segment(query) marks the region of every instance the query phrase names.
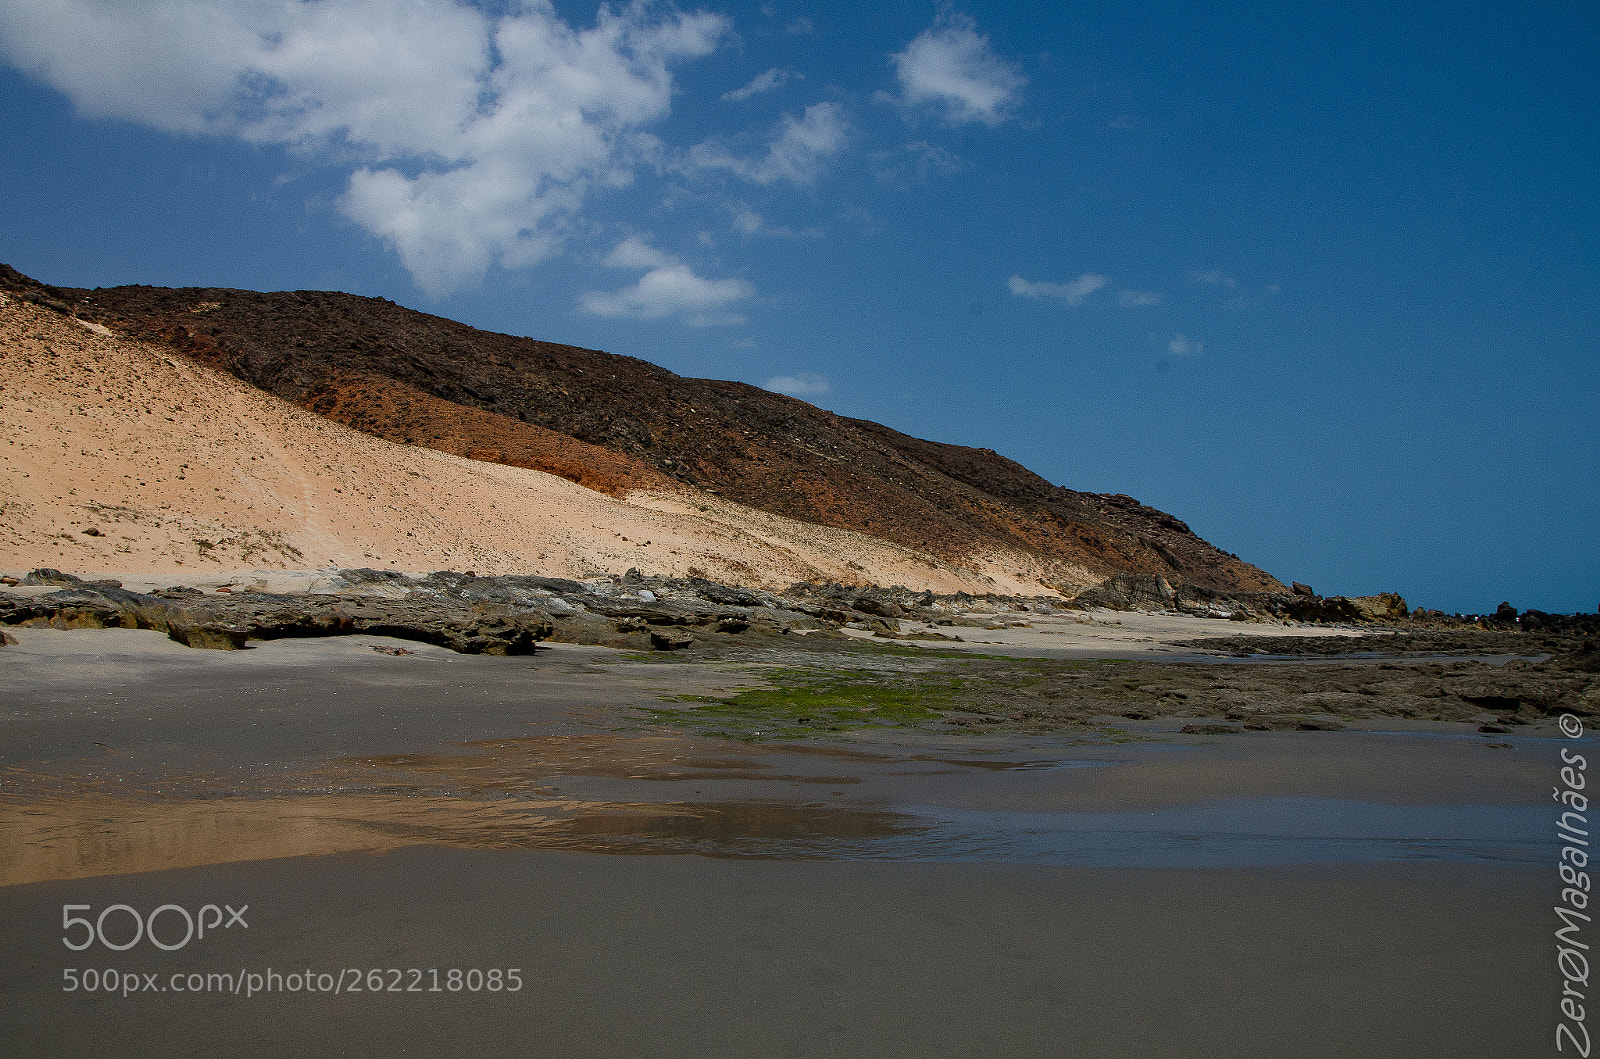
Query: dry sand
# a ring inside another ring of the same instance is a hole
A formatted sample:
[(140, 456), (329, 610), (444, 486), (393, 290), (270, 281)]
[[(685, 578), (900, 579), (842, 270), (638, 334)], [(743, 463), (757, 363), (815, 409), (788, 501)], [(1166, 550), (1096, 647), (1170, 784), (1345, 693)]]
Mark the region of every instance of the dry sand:
[[(1177, 657), (1206, 653), (1169, 642), (1229, 636), (1263, 636), (1348, 637), (1383, 634), (1386, 630), (1358, 630), (1298, 623), (1235, 622), (1172, 612), (1116, 611), (1104, 609), (1043, 611), (1031, 603), (1027, 611), (980, 601), (953, 613), (960, 624), (948, 625), (901, 621), (901, 632), (912, 636), (903, 642), (1017, 657), (1076, 657), (1127, 658), (1167, 655)], [(869, 630), (846, 628), (844, 634), (862, 638), (875, 638)], [(915, 639), (919, 633), (955, 637), (959, 639), (931, 641)]]
[(441, 568), (581, 577), (630, 569), (779, 588), (804, 580), (902, 584), (920, 590), (1038, 594), (1041, 569), (1023, 555), (978, 556), (965, 569), (859, 533), (807, 524), (742, 507), (703, 492), (639, 493), (620, 501), (546, 473), (482, 462), (386, 441), (350, 430), (160, 347), (123, 340), (106, 329), (0, 297), (0, 571), (50, 566), (84, 575), (179, 573), (188, 579), (250, 571), (372, 566), (416, 573)]

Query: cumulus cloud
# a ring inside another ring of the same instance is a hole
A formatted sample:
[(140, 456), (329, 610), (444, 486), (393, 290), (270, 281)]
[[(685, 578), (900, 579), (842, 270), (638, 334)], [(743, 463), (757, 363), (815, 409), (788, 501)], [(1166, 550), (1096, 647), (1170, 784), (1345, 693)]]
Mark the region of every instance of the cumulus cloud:
[(1154, 292), (1131, 290), (1122, 290), (1118, 296), (1118, 304), (1123, 307), (1128, 308), (1148, 306), (1160, 304), (1163, 299), (1161, 294)]
[(988, 37), (979, 33), (972, 18), (947, 12), (903, 50), (891, 56), (900, 86), (902, 102), (910, 106), (930, 106), (942, 112), (949, 124), (957, 125), (978, 122), (992, 127), (1004, 121), (1026, 80), (1015, 67), (998, 57), (990, 46)]
[(499, 17), (453, 0), (0, 0), (0, 56), (62, 92), (87, 116), (124, 118), (175, 133), (220, 135), (356, 159), (341, 206), (347, 216), (394, 248), (421, 288), (437, 296), (477, 282), (492, 264), (514, 267), (535, 263), (559, 249), (574, 215), (595, 188), (625, 184), (655, 143), (641, 128), (670, 112), (673, 64), (710, 54), (731, 27), (725, 17), (641, 0), (615, 10), (602, 5), (592, 28), (575, 29), (560, 18), (549, 0), (524, 0)]
[(1204, 284), (1232, 288), (1237, 287), (1237, 281), (1231, 276), (1219, 270), (1204, 271), (1194, 270), (1189, 273), (1190, 279)]
[(789, 80), (800, 76), (784, 70), (773, 68), (759, 75), (742, 87), (725, 93), (720, 98), (726, 102), (740, 102), (759, 94), (779, 88)]
[(1203, 353), (1203, 343), (1191, 340), (1182, 334), (1177, 334), (1168, 341), (1166, 351), (1170, 354), (1177, 356), (1184, 356), (1189, 355), (1198, 356)]
[(617, 245), (603, 260), (603, 264), (620, 269), (647, 269), (636, 283), (616, 290), (585, 292), (579, 299), (579, 309), (592, 315), (653, 320), (671, 317), (693, 326), (739, 325), (745, 322), (744, 316), (729, 308), (755, 294), (754, 286), (742, 278), (708, 279), (697, 276), (689, 266), (633, 235)]
[(811, 373), (797, 373), (792, 375), (777, 376), (767, 381), (764, 388), (770, 391), (796, 397), (820, 396), (831, 392), (831, 385), (825, 377)]
[(1021, 297), (1056, 297), (1064, 300), (1071, 305), (1079, 305), (1087, 296), (1104, 287), (1108, 281), (1104, 275), (1085, 274), (1065, 284), (1045, 281), (1030, 282), (1014, 274), (1008, 281), (1008, 287), (1013, 295)]
[(810, 185), (822, 174), (830, 160), (844, 148), (850, 128), (837, 105), (831, 102), (821, 102), (808, 107), (799, 118), (787, 114), (781, 121), (765, 154), (755, 159), (742, 158), (732, 153), (719, 140), (709, 140), (693, 146), (688, 153), (688, 169), (701, 171), (725, 170), (756, 184), (768, 185), (781, 181)]

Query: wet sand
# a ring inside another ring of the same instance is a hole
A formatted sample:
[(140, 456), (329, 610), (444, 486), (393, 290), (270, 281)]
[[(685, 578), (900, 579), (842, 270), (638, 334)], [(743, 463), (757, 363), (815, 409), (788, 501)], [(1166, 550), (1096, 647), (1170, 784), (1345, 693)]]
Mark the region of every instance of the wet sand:
[[(306, 858), (0, 889), (0, 931), (7, 962), (1, 1022), (8, 1055), (244, 1055), (877, 1056), (1496, 1057), (1541, 1054), (1558, 986), (1546, 950), (1547, 894), (1527, 870), (1389, 865), (1307, 871), (1074, 869), (1011, 865), (766, 861), (417, 849), (386, 855)], [(514, 994), (426, 992), (339, 994), (69, 996), (58, 991), (64, 966), (118, 967), (151, 974), (359, 968), (521, 968), (526, 988)], [(178, 952), (74, 957), (59, 942), (62, 903), (163, 904), (248, 903), (248, 927)]]
[[(0, 873), (0, 1037), (11, 1055), (640, 1054), (687, 1055), (1510, 1056), (1544, 1047), (1559, 990), (1547, 947), (1553, 887), (1546, 810), (1554, 746), (1548, 733), (1483, 737), (1467, 725), (1395, 720), (1337, 731), (1183, 735), (1172, 718), (1105, 718), (1074, 731), (983, 734), (886, 727), (776, 742), (722, 740), (652, 720), (664, 696), (717, 696), (761, 684), (760, 665), (653, 661), (601, 648), (561, 646), (524, 658), (473, 658), (411, 643), (411, 656), (380, 654), (381, 637), (269, 642), (246, 652), (194, 652), (150, 632), (22, 630), (20, 646), (1, 650)], [(266, 970), (348, 968), (522, 968), (522, 992), (223, 995), (62, 993), (65, 967), (156, 974)], [(62, 904), (249, 905), (250, 927), (167, 953), (149, 947), (75, 954), (62, 946)]]

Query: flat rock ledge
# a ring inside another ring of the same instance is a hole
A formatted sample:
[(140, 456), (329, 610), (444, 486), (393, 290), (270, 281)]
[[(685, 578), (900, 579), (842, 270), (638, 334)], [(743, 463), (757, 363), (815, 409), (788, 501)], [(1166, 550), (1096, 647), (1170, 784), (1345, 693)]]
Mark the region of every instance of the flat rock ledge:
[(191, 588), (162, 589), (148, 594), (127, 590), (115, 581), (86, 581), (56, 570), (40, 569), (21, 581), (23, 588), (54, 587), (51, 593), (0, 591), (0, 626), (149, 629), (194, 648), (241, 649), (251, 640), (367, 634), (424, 642), (467, 654), (516, 655), (531, 653), (540, 641), (593, 644), (647, 650), (680, 650), (699, 642), (737, 636), (783, 635), (836, 628), (836, 624), (774, 596), (705, 582), (673, 584), (654, 578), (655, 591), (619, 578), (591, 584), (555, 578), (510, 576), (477, 578), (470, 573), (440, 572), (417, 578), (384, 571), (346, 569), (330, 576), (331, 591), (289, 595), (247, 591), (210, 594)]

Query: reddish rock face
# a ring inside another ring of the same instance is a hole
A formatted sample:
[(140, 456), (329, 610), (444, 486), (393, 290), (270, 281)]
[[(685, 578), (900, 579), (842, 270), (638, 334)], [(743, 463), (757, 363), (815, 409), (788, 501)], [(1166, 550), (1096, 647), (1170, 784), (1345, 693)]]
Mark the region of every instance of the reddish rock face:
[(1121, 572), (1152, 575), (1220, 591), (1285, 592), (1286, 587), (1261, 570), (1199, 539), (1182, 521), (1124, 496), (1078, 492), (1056, 486), (993, 451), (919, 440), (874, 423), (840, 417), (798, 400), (735, 382), (687, 379), (639, 359), (487, 332), (374, 299), (324, 292), (260, 293), (222, 289), (108, 288), (86, 290), (46, 287), (0, 265), (0, 287), (218, 365), (260, 388), (367, 433), (466, 457), (544, 470), (611, 495), (684, 483), (754, 508), (814, 523), (855, 530), (952, 561), (1007, 548), (1106, 577)]

